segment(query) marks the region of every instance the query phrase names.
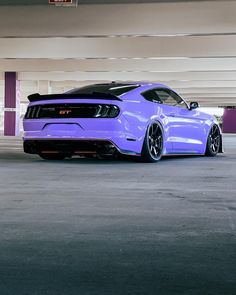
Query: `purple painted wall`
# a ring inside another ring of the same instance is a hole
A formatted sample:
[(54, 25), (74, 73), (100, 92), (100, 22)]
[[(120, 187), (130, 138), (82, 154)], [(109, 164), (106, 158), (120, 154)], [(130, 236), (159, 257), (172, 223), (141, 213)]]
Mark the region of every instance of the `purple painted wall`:
[(16, 72), (6, 72), (5, 75), (5, 107), (8, 108), (15, 108), (16, 106)]
[(16, 127), (16, 117), (15, 112), (11, 111), (5, 111), (4, 118), (4, 135), (7, 136), (15, 136), (16, 134), (15, 125)]
[(5, 109), (4, 116), (4, 135), (9, 136), (15, 136), (17, 132), (16, 127), (16, 116), (17, 96), (17, 79), (16, 81), (17, 76), (15, 72), (6, 72), (5, 75), (5, 98), (4, 105)]
[(223, 121), (223, 132), (226, 133), (236, 133), (236, 108), (234, 109), (226, 109), (224, 110)]

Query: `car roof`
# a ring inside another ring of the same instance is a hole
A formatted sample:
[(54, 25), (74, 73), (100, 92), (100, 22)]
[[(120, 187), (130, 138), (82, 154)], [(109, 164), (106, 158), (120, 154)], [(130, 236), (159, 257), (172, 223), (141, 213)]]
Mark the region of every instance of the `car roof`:
[[(129, 100), (134, 98), (135, 96), (135, 99), (139, 98), (137, 97), (145, 99), (141, 96), (137, 96), (137, 94), (141, 95), (143, 93), (149, 90), (157, 88), (163, 88), (173, 90), (167, 86), (163, 84), (143, 81), (113, 81), (111, 82), (90, 84), (82, 87), (76, 88), (73, 89), (66, 93), (67, 94), (84, 94), (83, 91), (87, 92), (89, 88), (90, 93), (92, 88), (92, 93), (95, 92), (107, 93), (107, 89), (108, 90), (117, 91), (121, 90), (121, 94), (114, 93), (110, 93), (125, 100)], [(125, 90), (126, 87), (128, 87), (132, 88), (126, 91)], [(124, 88), (124, 91), (122, 94), (122, 88)], [(74, 92), (78, 90), (78, 93)], [(110, 95), (109, 91), (108, 92)]]
[(159, 87), (171, 89), (171, 88), (166, 85), (159, 83), (155, 82), (139, 81), (129, 81), (125, 82), (121, 81), (122, 82), (116, 81), (111, 81), (113, 82), (103, 83), (97, 83), (92, 85), (105, 86), (115, 87), (130, 86), (135, 85), (139, 86), (139, 88), (135, 90), (139, 90), (138, 89), (143, 92), (144, 88), (148, 90), (149, 89), (156, 88), (154, 87)]
[(111, 81), (113, 82), (103, 83), (97, 83), (92, 85), (101, 85), (114, 87), (118, 86), (116, 87), (123, 86), (133, 85), (146, 86), (148, 85), (153, 86), (160, 86), (158, 85), (163, 86), (169, 88), (169, 87), (163, 84), (158, 83), (156, 82), (140, 81), (126, 81), (128, 82), (120, 81)]

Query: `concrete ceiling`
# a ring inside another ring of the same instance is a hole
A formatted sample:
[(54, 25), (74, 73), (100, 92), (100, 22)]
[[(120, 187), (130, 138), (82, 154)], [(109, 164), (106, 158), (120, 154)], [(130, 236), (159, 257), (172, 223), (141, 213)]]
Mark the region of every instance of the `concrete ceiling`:
[[(143, 0), (78, 0), (79, 5), (80, 4), (87, 4), (85, 5), (92, 4), (118, 4), (137, 3), (153, 3), (182, 2), (202, 2), (207, 0), (148, 0), (147, 1)], [(11, 5), (15, 6), (20, 5), (48, 5), (49, 0), (0, 0), (0, 5)], [(208, 0), (209, 1), (221, 1), (219, 0)], [(76, 0), (72, 1), (76, 2)], [(233, 1), (235, 0), (230, 0)]]
[[(78, 8), (56, 8), (50, 5), (34, 7), (29, 5), (24, 7), (0, 7), (0, 77), (3, 81), (3, 71), (17, 71), (22, 87), (22, 100), (30, 93), (37, 91), (44, 92), (48, 91), (48, 86), (52, 86), (54, 91), (62, 91), (68, 88), (95, 82), (113, 80), (143, 80), (161, 82), (174, 88), (184, 97), (197, 99), (203, 106), (236, 105), (236, 1), (216, 1), (213, 6), (211, 1), (191, 1), (191, 3), (156, 3), (116, 5), (82, 5)], [(21, 1), (4, 1), (15, 3)], [(37, 1), (27, 1), (31, 4)], [(87, 4), (92, 1), (83, 1)], [(97, 3), (105, 1), (93, 1)]]

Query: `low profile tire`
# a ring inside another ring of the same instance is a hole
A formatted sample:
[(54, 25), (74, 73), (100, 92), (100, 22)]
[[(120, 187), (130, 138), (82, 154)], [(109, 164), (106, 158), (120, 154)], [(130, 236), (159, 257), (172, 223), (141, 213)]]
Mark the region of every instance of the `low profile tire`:
[(65, 159), (65, 155), (61, 154), (39, 154), (40, 157), (45, 160), (63, 160)]
[(148, 126), (145, 137), (142, 150), (141, 160), (145, 162), (151, 162), (153, 163), (159, 161), (161, 158), (163, 150), (163, 133), (162, 128), (159, 122), (153, 122)]
[(221, 137), (220, 131), (218, 126), (217, 125), (213, 125), (211, 128), (211, 129), (208, 136), (206, 150), (205, 155), (208, 156), (212, 157), (218, 155), (216, 154), (220, 151)]

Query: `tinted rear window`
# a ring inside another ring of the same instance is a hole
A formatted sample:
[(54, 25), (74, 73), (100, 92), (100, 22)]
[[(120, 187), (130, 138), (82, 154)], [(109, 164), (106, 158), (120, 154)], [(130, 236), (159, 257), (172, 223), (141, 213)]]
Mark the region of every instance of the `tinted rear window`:
[(110, 84), (98, 84), (90, 85), (79, 88), (73, 89), (66, 93), (71, 94), (89, 94), (104, 93), (111, 94), (117, 96), (121, 96), (121, 95), (126, 93), (139, 87), (139, 85), (127, 84), (123, 84), (114, 83)]

